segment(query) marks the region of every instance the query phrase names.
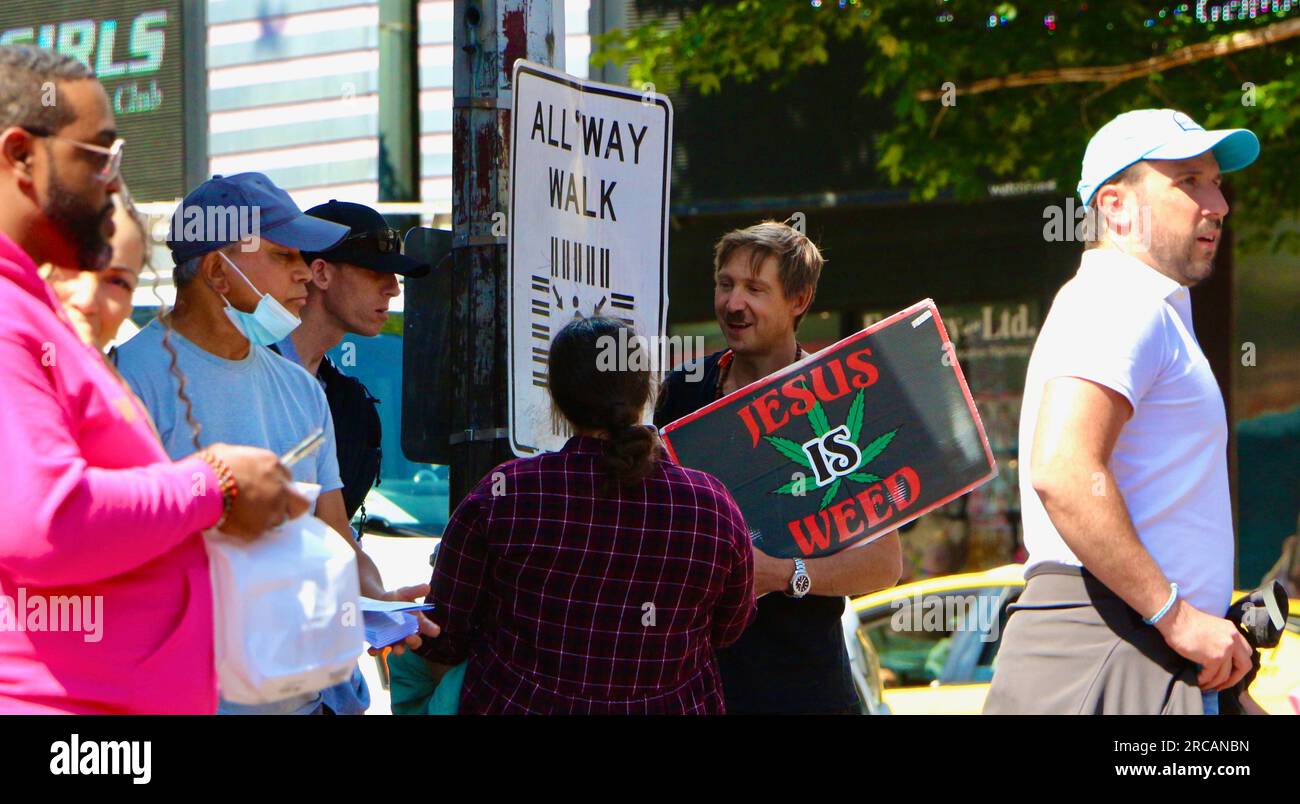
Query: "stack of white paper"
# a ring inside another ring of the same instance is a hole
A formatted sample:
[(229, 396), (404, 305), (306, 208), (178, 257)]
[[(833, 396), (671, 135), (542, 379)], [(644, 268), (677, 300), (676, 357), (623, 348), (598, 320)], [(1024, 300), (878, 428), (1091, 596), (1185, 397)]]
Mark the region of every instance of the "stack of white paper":
[(362, 596), (360, 600), (366, 641), (373, 648), (381, 648), (397, 643), (418, 632), (419, 626), (414, 611), (434, 609), (433, 604), (424, 604), (402, 601), (379, 601)]

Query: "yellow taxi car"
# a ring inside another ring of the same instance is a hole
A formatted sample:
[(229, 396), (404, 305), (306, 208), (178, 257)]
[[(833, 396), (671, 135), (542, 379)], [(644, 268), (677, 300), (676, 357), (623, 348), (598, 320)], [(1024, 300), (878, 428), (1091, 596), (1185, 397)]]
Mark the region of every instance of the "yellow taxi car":
[[(856, 647), (879, 664), (879, 696), (890, 714), (980, 714), (989, 688), (1008, 606), (1016, 600), (1024, 586), (1023, 565), (1011, 564), (986, 571), (929, 578), (860, 597), (850, 601), (857, 618)], [(1250, 689), (1252, 697), (1270, 714), (1299, 714), (1300, 698), (1300, 617), (1293, 609), (1279, 646), (1261, 653), (1261, 668)], [(1234, 592), (1234, 600), (1246, 592)]]

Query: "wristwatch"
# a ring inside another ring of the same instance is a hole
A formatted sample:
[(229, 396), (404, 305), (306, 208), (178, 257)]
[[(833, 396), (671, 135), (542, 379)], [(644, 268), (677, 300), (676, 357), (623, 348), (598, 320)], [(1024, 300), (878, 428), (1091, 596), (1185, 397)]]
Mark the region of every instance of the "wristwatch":
[(795, 568), (790, 583), (790, 590), (786, 592), (787, 596), (798, 599), (804, 597), (809, 593), (811, 586), (810, 578), (806, 571), (806, 566), (804, 560), (795, 557), (794, 562)]

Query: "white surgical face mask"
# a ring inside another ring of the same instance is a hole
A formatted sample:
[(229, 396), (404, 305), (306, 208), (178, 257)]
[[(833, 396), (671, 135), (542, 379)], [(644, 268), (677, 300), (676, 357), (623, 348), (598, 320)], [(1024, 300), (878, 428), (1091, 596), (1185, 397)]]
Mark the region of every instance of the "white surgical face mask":
[(301, 321), (272, 296), (262, 293), (224, 253), (217, 252), (261, 297), (253, 313), (247, 313), (237, 309), (223, 296), (226, 314), (231, 321), (252, 343), (263, 346), (268, 346), (280, 342), (299, 326)]

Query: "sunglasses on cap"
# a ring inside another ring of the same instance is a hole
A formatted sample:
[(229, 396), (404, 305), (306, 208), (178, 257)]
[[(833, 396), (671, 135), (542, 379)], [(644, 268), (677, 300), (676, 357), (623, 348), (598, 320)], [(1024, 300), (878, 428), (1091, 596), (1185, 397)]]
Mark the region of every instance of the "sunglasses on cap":
[(338, 244), (330, 250), (334, 251), (346, 244), (375, 240), (378, 252), (382, 254), (401, 254), (403, 244), (400, 232), (396, 229), (387, 228), (378, 230), (360, 232), (348, 235)]
[(111, 146), (106, 147), (58, 136), (45, 129), (37, 127), (22, 127), (25, 131), (34, 136), (64, 142), (78, 148), (98, 155), (97, 163), (99, 167), (97, 177), (101, 181), (106, 183), (111, 181), (119, 176), (122, 162), (125, 140), (119, 138), (114, 141)]

